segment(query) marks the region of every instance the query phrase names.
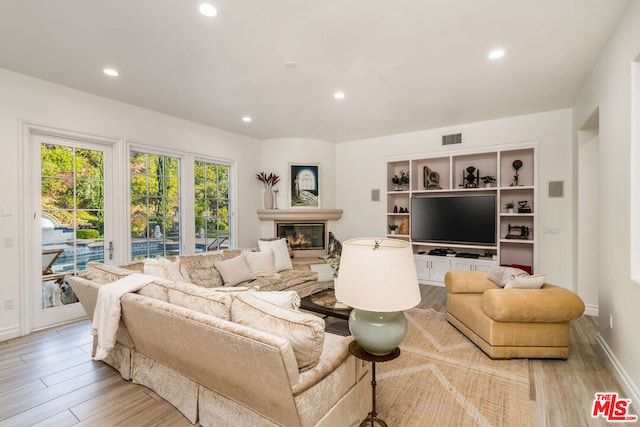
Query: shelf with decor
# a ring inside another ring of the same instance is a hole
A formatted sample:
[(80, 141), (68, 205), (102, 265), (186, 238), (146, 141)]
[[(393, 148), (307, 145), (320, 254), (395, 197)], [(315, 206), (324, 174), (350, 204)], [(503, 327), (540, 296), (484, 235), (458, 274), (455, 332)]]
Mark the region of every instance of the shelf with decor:
[[(535, 236), (537, 220), (535, 209), (537, 198), (537, 142), (531, 142), (466, 150), (456, 150), (415, 155), (389, 159), (387, 163), (387, 224), (409, 225), (409, 232), (389, 235), (410, 241), (421, 264), (432, 265), (434, 260), (429, 257), (440, 250), (446, 250), (486, 262), (478, 263), (463, 261), (449, 262), (450, 266), (470, 266), (471, 270), (477, 265), (484, 269), (488, 266), (500, 264), (525, 266), (533, 272), (537, 261), (537, 253)], [(400, 177), (401, 172), (410, 179), (407, 186), (398, 186), (391, 181), (395, 177)], [(444, 261), (437, 263), (438, 273), (434, 275), (440, 278), (440, 269), (445, 265)], [(424, 283), (441, 284), (440, 280), (424, 279)], [(426, 269), (421, 275), (422, 279), (433, 276)], [(436, 228), (439, 223), (445, 234), (429, 228)], [(443, 212), (447, 212), (447, 218), (437, 219)], [(513, 211), (506, 209), (512, 203)]]

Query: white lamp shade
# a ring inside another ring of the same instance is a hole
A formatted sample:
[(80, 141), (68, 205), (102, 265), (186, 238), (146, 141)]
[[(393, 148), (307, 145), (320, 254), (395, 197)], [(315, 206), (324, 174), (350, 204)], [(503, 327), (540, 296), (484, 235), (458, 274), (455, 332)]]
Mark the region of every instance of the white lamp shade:
[(416, 306), (421, 300), (412, 248), (409, 242), (397, 239), (375, 238), (358, 238), (344, 241), (342, 250), (338, 277), (335, 286), (336, 297), (338, 301), (355, 308), (368, 311), (379, 312), (392, 312), (405, 310)]

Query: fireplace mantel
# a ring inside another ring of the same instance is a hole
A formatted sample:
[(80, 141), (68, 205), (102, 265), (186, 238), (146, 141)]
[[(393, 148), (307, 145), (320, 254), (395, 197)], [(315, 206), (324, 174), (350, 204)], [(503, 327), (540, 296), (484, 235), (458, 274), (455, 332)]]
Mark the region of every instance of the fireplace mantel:
[(342, 217), (343, 209), (282, 209), (266, 210), (260, 209), (257, 210), (258, 218), (263, 221), (323, 221), (338, 220)]

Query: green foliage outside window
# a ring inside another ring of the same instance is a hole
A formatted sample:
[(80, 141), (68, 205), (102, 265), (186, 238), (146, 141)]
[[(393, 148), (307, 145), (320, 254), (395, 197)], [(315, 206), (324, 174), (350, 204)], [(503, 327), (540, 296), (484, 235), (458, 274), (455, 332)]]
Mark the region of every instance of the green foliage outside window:
[(149, 239), (154, 238), (154, 231), (159, 225), (159, 233), (164, 238), (171, 236), (179, 240), (179, 225), (180, 209), (179, 200), (180, 196), (179, 167), (179, 159), (166, 156), (136, 152), (132, 152), (130, 159), (131, 187), (131, 225), (132, 239)]
[(56, 219), (59, 225), (70, 228), (79, 227), (93, 227), (97, 229), (100, 236), (104, 233), (104, 214), (103, 210), (104, 198), (104, 159), (101, 151), (69, 147), (51, 144), (41, 144), (41, 204), (43, 213), (51, 216)]
[(80, 229), (76, 231), (76, 237), (79, 239), (98, 239), (100, 236), (100, 232), (99, 234), (98, 230), (92, 229)]
[(196, 161), (194, 165), (195, 211), (195, 231), (198, 241), (195, 243), (208, 247), (218, 236), (229, 236), (229, 166), (201, 161)]

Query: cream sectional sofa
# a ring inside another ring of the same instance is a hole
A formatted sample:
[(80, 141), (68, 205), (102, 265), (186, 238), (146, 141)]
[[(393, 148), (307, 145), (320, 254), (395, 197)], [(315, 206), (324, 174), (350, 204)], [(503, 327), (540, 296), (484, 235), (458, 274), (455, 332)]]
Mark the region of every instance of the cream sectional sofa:
[[(309, 265), (295, 263), (295, 259), (289, 263), (289, 267), (281, 267), (272, 272), (261, 272), (256, 269), (257, 275), (252, 275), (248, 265), (241, 263), (239, 258), (260, 257), (262, 253), (238, 250), (224, 250), (219, 252), (209, 252), (193, 255), (185, 255), (165, 258), (173, 262), (179, 259), (179, 270), (180, 280), (206, 287), (214, 288), (228, 286), (222, 273), (228, 273), (232, 281), (230, 286), (254, 286), (263, 291), (274, 291), (281, 290), (296, 291), (301, 298), (310, 295), (317, 287), (318, 273), (311, 271)], [(153, 260), (136, 261), (121, 267), (145, 273), (145, 263)], [(229, 268), (219, 269), (221, 263), (229, 263)], [(171, 272), (164, 275), (171, 279)], [(239, 274), (230, 274), (237, 271)], [(239, 280), (243, 278), (247, 280)]]
[[(337, 426), (357, 425), (367, 415), (370, 402), (370, 374), (368, 365), (349, 354), (348, 346), (352, 338), (325, 333), (323, 320), (313, 315), (277, 305), (257, 296), (264, 293), (245, 287), (208, 289), (203, 286), (157, 278), (136, 293), (125, 294), (121, 300), (122, 313), (115, 346), (104, 361), (118, 370), (124, 378), (149, 387), (180, 410), (192, 422), (207, 426)], [(135, 270), (90, 263), (84, 275), (67, 279), (87, 313), (92, 319), (100, 286), (132, 274)]]

